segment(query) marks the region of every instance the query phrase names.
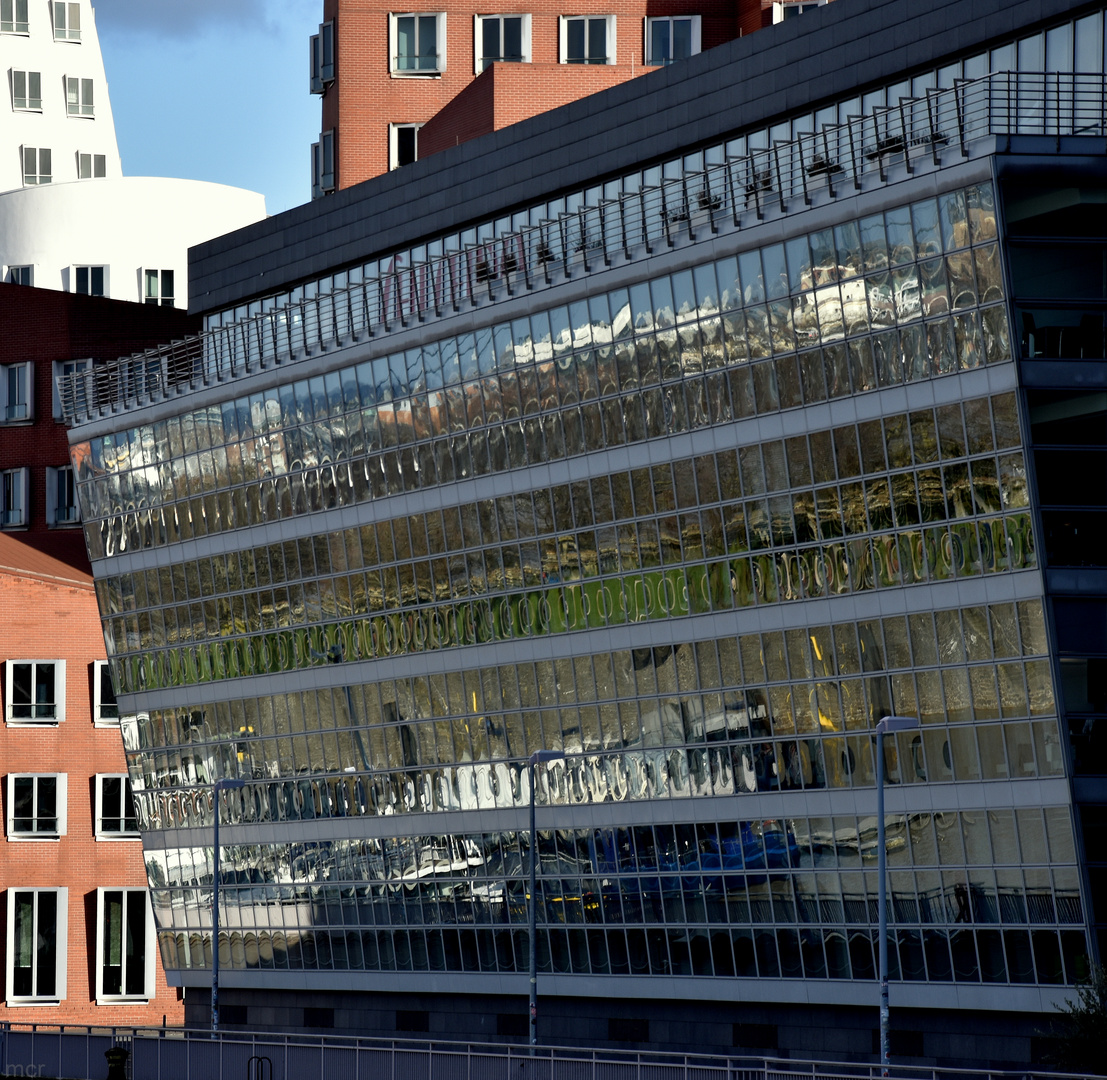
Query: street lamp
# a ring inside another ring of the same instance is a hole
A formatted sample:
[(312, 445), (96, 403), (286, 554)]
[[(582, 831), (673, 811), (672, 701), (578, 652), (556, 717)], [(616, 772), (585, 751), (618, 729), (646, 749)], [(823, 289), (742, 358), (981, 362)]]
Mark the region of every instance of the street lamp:
[(537, 966), (536, 933), (537, 918), (536, 911), (536, 866), (537, 862), (535, 814), (535, 767), (538, 763), (565, 759), (565, 752), (558, 750), (537, 750), (531, 754), (528, 760), (530, 788), (530, 814), (529, 818), (530, 832), (529, 901), (529, 1039), (532, 1055), (537, 1044)]
[(213, 799), (214, 821), (213, 833), (214, 855), (212, 915), (212, 979), (211, 1002), (211, 1039), (217, 1038), (219, 1022), (218, 992), (219, 972), (219, 900), (220, 882), (219, 797), (222, 790), (240, 789), (245, 786), (245, 780), (234, 778), (222, 778), (213, 784)]
[(880, 1009), (879, 1020), (880, 1042), (880, 1056), (883, 1075), (888, 1075), (889, 1061), (889, 1005), (887, 933), (886, 844), (884, 798), (884, 737), (887, 733), (917, 728), (920, 722), (914, 717), (884, 716), (876, 725), (878, 864), (879, 975), (880, 983)]

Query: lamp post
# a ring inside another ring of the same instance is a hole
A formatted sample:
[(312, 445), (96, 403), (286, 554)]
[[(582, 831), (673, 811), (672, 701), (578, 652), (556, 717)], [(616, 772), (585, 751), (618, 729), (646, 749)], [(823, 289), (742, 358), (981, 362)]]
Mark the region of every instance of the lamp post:
[(220, 881), (219, 797), (222, 790), (240, 789), (245, 786), (245, 780), (234, 778), (222, 778), (213, 784), (213, 803), (214, 819), (213, 834), (214, 856), (213, 880), (212, 921), (212, 979), (211, 1002), (211, 1039), (217, 1038), (219, 1022), (218, 989), (219, 977), (219, 903)]
[(537, 965), (536, 932), (537, 921), (536, 908), (536, 866), (537, 862), (535, 812), (535, 768), (538, 763), (565, 759), (564, 751), (557, 750), (539, 750), (532, 753), (528, 759), (530, 788), (529, 826), (530, 836), (529, 899), (528, 911), (529, 923), (529, 1042), (532, 1056), (537, 1045)]
[(883, 1075), (888, 1076), (889, 1060), (889, 1003), (887, 935), (886, 843), (884, 797), (885, 774), (884, 757), (884, 737), (887, 733), (919, 727), (919, 719), (912, 717), (885, 716), (876, 725), (877, 802), (878, 884), (878, 895), (880, 1004), (879, 1008), (880, 1058)]

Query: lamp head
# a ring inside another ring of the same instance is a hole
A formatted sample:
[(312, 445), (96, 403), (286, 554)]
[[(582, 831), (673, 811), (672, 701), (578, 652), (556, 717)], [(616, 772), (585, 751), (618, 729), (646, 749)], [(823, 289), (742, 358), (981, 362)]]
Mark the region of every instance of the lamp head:
[(919, 727), (919, 720), (915, 717), (889, 716), (883, 716), (876, 726), (876, 731), (880, 734), (896, 731), (913, 729)]
[(565, 759), (565, 755), (564, 751), (558, 750), (537, 750), (531, 754), (529, 760), (532, 765), (539, 763)]
[(213, 786), (214, 790), (218, 791), (220, 790), (239, 789), (246, 786), (246, 781), (239, 778), (224, 778), (215, 782)]

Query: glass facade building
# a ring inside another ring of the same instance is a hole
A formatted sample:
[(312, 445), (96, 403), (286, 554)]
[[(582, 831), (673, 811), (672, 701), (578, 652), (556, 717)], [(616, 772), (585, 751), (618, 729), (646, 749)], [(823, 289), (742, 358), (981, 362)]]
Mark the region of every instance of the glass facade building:
[[(1044, 363), (1103, 362), (1102, 240), (1087, 235), (1107, 182), (1088, 144), (1102, 138), (1104, 12), (1075, 5), (1070, 18), (852, 99), (624, 173), (537, 204), (292, 283), (209, 315), (202, 337), (74, 377), (63, 387), (84, 523), (113, 671), (165, 969), (193, 989), (211, 979), (212, 816), (221, 819), (220, 956), (225, 987), (453, 996), (525, 992), (529, 859), (538, 859), (537, 948), (544, 995), (875, 1007), (876, 881), (875, 723), (888, 714), (919, 719), (885, 741), (893, 1007), (946, 1010), (953, 986), (964, 1010), (1039, 1014), (1065, 998), (1099, 950), (1085, 823), (1095, 819), (1095, 714), (1101, 707), (1102, 601), (1063, 599), (1067, 572), (1103, 563), (1085, 537), (1103, 513), (1070, 474), (1104, 466), (1107, 406), (1047, 378)], [(566, 755), (537, 767), (532, 794), (526, 760), (539, 749)], [(213, 783), (228, 776), (247, 782), (213, 803)], [(539, 803), (537, 836), (525, 824), (532, 796)]]

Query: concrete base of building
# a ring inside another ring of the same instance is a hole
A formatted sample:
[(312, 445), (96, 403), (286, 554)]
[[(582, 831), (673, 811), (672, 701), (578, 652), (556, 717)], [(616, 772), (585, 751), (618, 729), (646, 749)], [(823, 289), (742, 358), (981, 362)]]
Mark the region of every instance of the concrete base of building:
[[(541, 1003), (539, 1037), (541, 1044), (594, 1049), (828, 1060), (863, 1063), (878, 1062), (876, 987), (872, 1009), (697, 1001), (605, 999), (601, 1005), (591, 998), (548, 998)], [(260, 991), (226, 988), (220, 994), (221, 1027), (226, 1031), (242, 1030), (526, 1045), (527, 1002), (514, 996)], [(1038, 1014), (953, 1010), (896, 1009), (890, 1043), (893, 1062), (916, 1066), (1019, 1070), (1048, 1063), (1055, 1017)], [(204, 990), (188, 988), (185, 1000), (187, 1026), (204, 1027), (210, 1022), (210, 995)]]

